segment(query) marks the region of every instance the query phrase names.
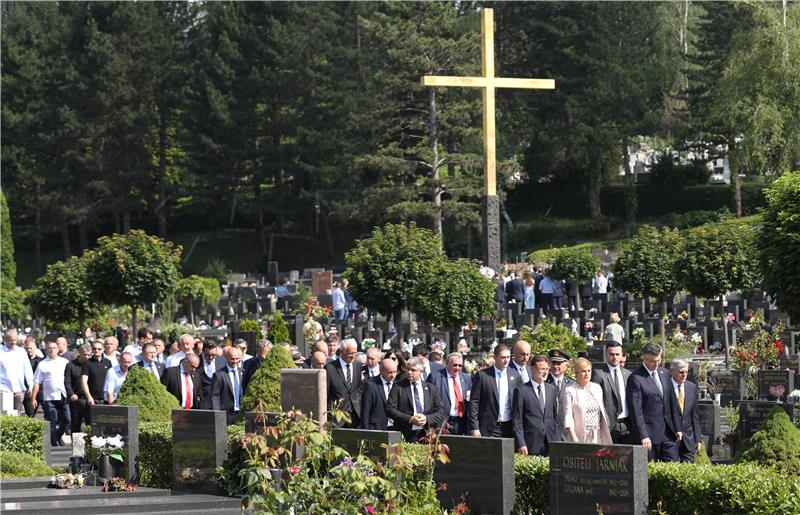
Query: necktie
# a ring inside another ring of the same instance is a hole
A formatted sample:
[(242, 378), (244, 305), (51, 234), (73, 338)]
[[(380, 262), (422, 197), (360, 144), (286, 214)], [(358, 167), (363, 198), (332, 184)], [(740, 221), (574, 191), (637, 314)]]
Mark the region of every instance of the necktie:
[(419, 383), (414, 383), (412, 386), (412, 392), (414, 400), (415, 406), (415, 414), (423, 413), (423, 407), (419, 395), (418, 389)]
[(238, 369), (234, 368), (233, 370), (234, 402), (234, 410), (237, 411), (239, 410), (240, 388), (240, 384), (238, 374)]
[(346, 369), (347, 367), (346, 374), (346, 382), (349, 387), (351, 384), (351, 366), (350, 364), (346, 364)]
[(192, 398), (193, 394), (192, 389), (190, 383), (189, 376), (188, 372), (184, 374), (184, 389), (185, 401), (184, 408), (188, 410), (192, 408)]
[(613, 373), (613, 379), (614, 383), (617, 393), (620, 404), (622, 404), (622, 384), (620, 380), (621, 375), (618, 368), (614, 368)]
[(681, 414), (683, 414), (684, 410), (684, 397), (683, 384), (679, 384), (678, 387), (678, 402)]
[(457, 409), (459, 418), (463, 416), (463, 398), (458, 379), (455, 375), (453, 378), (453, 386)]
[(150, 364), (150, 370), (158, 379), (159, 375), (155, 366), (155, 364), (156, 363), (152, 362)]
[(392, 386), (392, 382), (391, 381), (385, 384), (387, 385), (385, 391), (386, 400), (388, 400), (389, 393), (391, 390)]
[(545, 408), (545, 402), (544, 398), (543, 385), (539, 384), (537, 388), (537, 393), (541, 409), (542, 409), (543, 412)]
[(651, 376), (657, 387), (659, 393), (663, 398), (663, 388), (659, 377), (658, 376), (656, 371), (652, 371), (654, 372), (651, 372)]

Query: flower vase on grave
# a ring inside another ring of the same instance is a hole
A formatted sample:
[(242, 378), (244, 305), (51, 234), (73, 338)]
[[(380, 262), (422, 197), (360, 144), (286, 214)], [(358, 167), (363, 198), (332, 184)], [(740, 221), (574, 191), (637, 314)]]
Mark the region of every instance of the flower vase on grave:
[(98, 467), (98, 475), (100, 478), (107, 479), (114, 477), (114, 470), (109, 456), (105, 454), (100, 456)]

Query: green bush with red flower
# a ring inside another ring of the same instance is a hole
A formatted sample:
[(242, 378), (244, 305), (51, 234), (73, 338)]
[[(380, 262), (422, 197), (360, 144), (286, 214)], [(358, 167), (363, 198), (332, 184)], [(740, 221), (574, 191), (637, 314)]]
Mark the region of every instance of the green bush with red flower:
[(752, 338), (739, 344), (731, 350), (731, 360), (730, 365), (732, 369), (741, 371), (746, 377), (748, 392), (751, 396), (757, 395), (757, 376), (759, 371), (775, 369), (778, 364), (778, 359), (784, 352), (784, 345), (780, 338), (784, 328), (782, 324), (778, 322), (772, 332), (760, 327)]

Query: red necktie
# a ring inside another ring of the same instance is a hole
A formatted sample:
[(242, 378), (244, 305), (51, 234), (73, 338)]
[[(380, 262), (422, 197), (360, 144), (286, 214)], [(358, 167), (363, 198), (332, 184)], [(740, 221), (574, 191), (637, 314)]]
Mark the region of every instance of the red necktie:
[(457, 377), (453, 377), (453, 385), (457, 408), (459, 417), (463, 417), (463, 398), (458, 379)]
[(192, 408), (192, 390), (189, 379), (189, 374), (188, 372), (184, 374), (185, 380), (184, 379), (185, 385), (184, 383), (185, 395), (185, 403), (184, 408), (188, 410)]

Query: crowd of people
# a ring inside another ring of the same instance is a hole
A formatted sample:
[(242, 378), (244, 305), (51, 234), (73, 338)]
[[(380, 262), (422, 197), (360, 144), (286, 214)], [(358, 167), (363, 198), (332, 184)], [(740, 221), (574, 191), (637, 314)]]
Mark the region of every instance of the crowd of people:
[[(419, 442), (432, 430), (461, 435), (514, 438), (517, 453), (547, 455), (551, 441), (608, 444), (614, 443), (644, 445), (651, 459), (666, 461), (693, 461), (700, 444), (696, 386), (687, 380), (688, 363), (674, 359), (667, 370), (661, 367), (662, 349), (653, 343), (643, 348), (643, 365), (633, 372), (625, 368), (621, 342), (609, 340), (605, 347), (605, 364), (595, 369), (588, 360), (554, 348), (546, 355), (531, 355), (531, 345), (520, 339), (512, 348), (500, 343), (479, 365), (473, 376), (464, 370), (465, 355), (458, 351), (444, 355), (420, 343), (410, 353), (394, 348), (383, 352), (374, 346), (360, 353), (356, 340), (331, 333), (305, 357), (294, 347), (282, 342), (298, 368), (326, 369), (329, 408), (343, 410), (350, 416), (346, 427), (400, 431), (408, 442)], [(31, 336), (19, 347), (16, 329), (5, 330), (0, 358), (0, 388), (13, 394), (15, 409), (33, 417), (40, 405), (51, 428), (51, 445), (61, 445), (64, 436), (81, 430), (95, 404), (114, 404), (131, 367), (141, 367), (154, 375), (185, 409), (205, 408), (226, 411), (229, 424), (241, 419), (241, 402), (255, 372), (274, 345), (266, 339), (259, 342), (254, 356), (247, 355), (247, 342), (238, 339), (230, 346), (184, 334), (165, 351), (165, 343), (148, 328), (139, 329), (136, 340), (119, 352), (117, 338), (111, 336), (78, 346), (77, 355), (69, 351), (65, 337), (46, 343), (43, 356)], [(571, 363), (576, 377), (566, 374)]]
[(503, 298), (497, 300), (522, 304), (525, 310), (533, 310), (539, 308), (546, 313), (564, 308), (574, 309), (578, 303), (578, 297), (581, 297), (583, 305), (589, 305), (592, 298), (605, 296), (610, 290), (613, 279), (613, 273), (609, 271), (598, 270), (591, 282), (584, 285), (569, 284), (562, 280), (553, 278), (539, 267), (532, 270), (526, 269), (510, 272), (497, 279), (502, 282)]

